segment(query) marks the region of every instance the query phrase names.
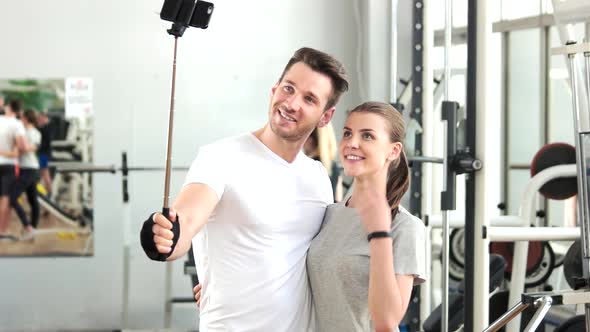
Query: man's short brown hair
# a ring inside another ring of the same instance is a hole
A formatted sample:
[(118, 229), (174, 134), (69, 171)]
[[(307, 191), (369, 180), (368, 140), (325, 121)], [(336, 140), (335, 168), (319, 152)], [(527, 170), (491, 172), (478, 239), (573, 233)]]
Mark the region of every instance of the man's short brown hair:
[(347, 74), (342, 64), (332, 56), (326, 53), (307, 47), (303, 47), (296, 51), (287, 64), (282, 73), (279, 82), (282, 80), (286, 72), (296, 63), (301, 62), (305, 64), (315, 71), (324, 74), (330, 78), (332, 85), (332, 92), (324, 109), (328, 109), (336, 105), (341, 95), (348, 90)]

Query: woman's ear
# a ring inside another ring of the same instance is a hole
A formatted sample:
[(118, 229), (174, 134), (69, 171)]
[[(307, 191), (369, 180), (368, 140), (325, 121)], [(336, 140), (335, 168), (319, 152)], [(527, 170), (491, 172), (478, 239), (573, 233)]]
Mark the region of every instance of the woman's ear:
[(388, 160), (392, 161), (399, 158), (403, 148), (403, 146), (401, 142), (394, 142), (396, 143), (392, 143), (392, 145), (390, 153), (388, 156)]
[(325, 127), (331, 120), (335, 110), (335, 107), (333, 107), (329, 109), (324, 111), (322, 114), (322, 115), (318, 124), (318, 127)]

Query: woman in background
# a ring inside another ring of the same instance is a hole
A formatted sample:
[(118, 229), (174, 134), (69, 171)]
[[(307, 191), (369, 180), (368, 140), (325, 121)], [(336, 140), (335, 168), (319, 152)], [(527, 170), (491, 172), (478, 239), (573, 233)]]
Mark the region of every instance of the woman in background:
[(323, 164), (327, 171), (331, 181), (334, 195), (334, 200), (337, 202), (341, 200), (343, 196), (343, 191), (341, 171), (341, 167), (336, 160), (337, 147), (337, 143), (333, 127), (329, 122), (326, 126), (315, 129), (306, 141), (303, 148), (304, 153), (311, 158), (319, 161)]

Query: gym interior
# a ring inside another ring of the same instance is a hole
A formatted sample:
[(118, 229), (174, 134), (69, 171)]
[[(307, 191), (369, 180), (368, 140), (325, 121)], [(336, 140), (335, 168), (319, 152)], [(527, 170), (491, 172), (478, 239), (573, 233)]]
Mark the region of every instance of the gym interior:
[[(176, 20), (163, 14), (164, 0), (0, 1), (3, 50), (0, 59), (0, 95), (3, 101), (20, 98), (26, 107), (45, 114), (53, 131), (48, 169), (51, 183), (39, 188), (40, 220), (33, 238), (26, 238), (14, 211), (7, 231), (14, 237), (0, 242), (0, 331), (198, 331), (199, 313), (192, 292), (197, 279), (193, 256), (165, 263), (148, 260), (141, 247), (139, 233), (145, 218), (162, 208), (162, 198), (174, 200), (201, 145), (263, 127), (267, 119), (268, 98), (287, 59), (301, 46), (316, 48), (337, 57), (348, 71), (350, 88), (338, 103), (331, 123), (339, 141), (348, 110), (366, 100), (388, 102), (403, 114), (406, 124), (405, 151), (410, 164), (411, 182), (401, 205), (424, 222), (427, 234), (424, 244), (430, 279), (415, 288), (399, 331), (590, 331), (590, 201), (588, 197), (588, 172), (590, 115), (590, 2), (583, 0), (321, 0), (195, 1), (209, 6), (202, 26), (182, 26), (179, 33)], [(354, 184), (343, 176), (343, 195)]]

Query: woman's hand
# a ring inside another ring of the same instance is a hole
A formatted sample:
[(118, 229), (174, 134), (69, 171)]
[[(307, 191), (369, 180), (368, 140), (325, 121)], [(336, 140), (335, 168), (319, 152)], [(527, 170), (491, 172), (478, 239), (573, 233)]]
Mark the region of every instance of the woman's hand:
[(385, 163), (381, 169), (374, 173), (361, 178), (355, 179), (355, 184), (353, 194), (354, 206), (361, 219), (367, 233), (378, 231), (389, 231), (391, 228), (391, 208), (388, 203), (386, 194), (387, 174), (389, 163)]
[(389, 231), (391, 228), (391, 211), (384, 193), (371, 185), (363, 188), (355, 188), (354, 194), (355, 198), (355, 208), (361, 219), (367, 233), (370, 233), (378, 231)]
[(197, 304), (197, 308), (201, 307), (200, 306), (201, 292), (201, 284), (197, 284), (193, 289), (194, 294), (194, 298)]

